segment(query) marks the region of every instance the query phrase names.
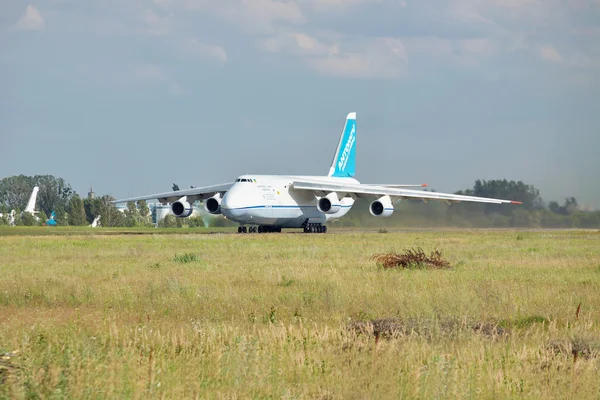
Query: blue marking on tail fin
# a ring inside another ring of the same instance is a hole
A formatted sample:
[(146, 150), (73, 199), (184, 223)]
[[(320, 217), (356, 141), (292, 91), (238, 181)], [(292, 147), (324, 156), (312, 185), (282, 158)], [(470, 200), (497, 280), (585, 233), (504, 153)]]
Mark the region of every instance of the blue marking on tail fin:
[(348, 114), (345, 124), (328, 176), (337, 177), (354, 177), (356, 170), (356, 113), (353, 112)]

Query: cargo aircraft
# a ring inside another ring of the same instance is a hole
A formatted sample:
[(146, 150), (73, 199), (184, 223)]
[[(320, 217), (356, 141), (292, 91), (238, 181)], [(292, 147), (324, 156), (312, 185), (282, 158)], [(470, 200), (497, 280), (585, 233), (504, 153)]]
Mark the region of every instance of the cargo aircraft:
[(153, 199), (157, 199), (163, 204), (171, 203), (171, 210), (176, 217), (189, 217), (193, 212), (192, 204), (197, 201), (202, 201), (207, 212), (211, 214), (221, 214), (226, 218), (240, 224), (237, 232), (246, 233), (281, 232), (282, 228), (303, 228), (306, 233), (327, 233), (326, 223), (341, 218), (348, 213), (357, 198), (366, 198), (373, 199), (369, 206), (369, 213), (375, 217), (390, 217), (394, 211), (394, 203), (403, 199), (440, 200), (450, 204), (454, 202), (507, 203), (522, 204), (516, 201), (477, 197), (407, 189), (409, 187), (421, 187), (425, 185), (362, 184), (355, 179), (357, 134), (356, 113), (351, 111), (347, 116), (328, 174), (324, 176), (266, 175), (246, 174), (238, 177), (234, 182), (117, 200), (112, 202), (117, 203)]

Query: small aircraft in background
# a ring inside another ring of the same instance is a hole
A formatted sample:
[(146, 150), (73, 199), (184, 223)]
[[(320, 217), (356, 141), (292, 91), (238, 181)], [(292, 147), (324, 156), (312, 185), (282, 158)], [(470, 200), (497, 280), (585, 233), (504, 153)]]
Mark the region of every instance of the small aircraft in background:
[(101, 225), (100, 223), (101, 215), (98, 215), (89, 226), (95, 228)]
[(54, 211), (52, 211), (50, 218), (47, 220), (45, 224), (48, 226), (57, 226), (57, 223), (55, 219), (56, 215)]
[[(37, 195), (39, 190), (39, 186), (35, 186), (33, 189), (25, 209), (20, 213), (21, 218), (26, 213), (32, 214), (36, 221), (39, 221), (39, 217), (36, 215), (40, 212), (35, 210), (35, 207), (37, 199)], [(7, 215), (8, 219), (9, 226), (15, 226), (16, 211), (14, 209)], [(0, 213), (0, 219), (4, 215)]]

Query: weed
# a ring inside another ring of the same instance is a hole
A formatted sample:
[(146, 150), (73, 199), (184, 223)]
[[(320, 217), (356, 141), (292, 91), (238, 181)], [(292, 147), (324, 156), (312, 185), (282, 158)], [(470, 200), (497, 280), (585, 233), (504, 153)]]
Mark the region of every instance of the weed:
[(284, 287), (288, 287), (292, 285), (294, 282), (294, 280), (293, 279), (289, 279), (284, 276), (281, 277), (280, 285)]
[(185, 253), (181, 254), (176, 254), (173, 260), (180, 263), (185, 263), (198, 262), (202, 260), (196, 255), (197, 254), (192, 253)]
[(268, 323), (276, 323), (277, 321), (276, 315), (276, 311), (275, 307), (271, 306), (269, 313), (266, 315), (263, 321), (263, 322)]
[(416, 249), (410, 249), (401, 254), (390, 252), (392, 253), (381, 253), (373, 255), (371, 259), (375, 259), (377, 263), (386, 269), (393, 268), (402, 267), (406, 269), (445, 269), (452, 268), (448, 261), (443, 258), (441, 252), (436, 249), (428, 257), (420, 247)]

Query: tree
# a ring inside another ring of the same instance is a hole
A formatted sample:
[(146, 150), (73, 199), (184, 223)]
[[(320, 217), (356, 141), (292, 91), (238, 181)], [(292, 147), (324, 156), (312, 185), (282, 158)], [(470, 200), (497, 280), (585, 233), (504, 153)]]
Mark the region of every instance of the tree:
[(150, 212), (148, 205), (146, 200), (140, 200), (142, 201), (138, 201), (138, 208), (140, 216), (144, 219), (145, 222), (147, 222), (147, 217), (149, 216)]
[(161, 228), (173, 228), (177, 227), (177, 218), (173, 215), (170, 214), (166, 216), (160, 221), (159, 220), (158, 227)]
[(204, 221), (202, 217), (198, 216), (190, 216), (188, 220), (188, 225), (190, 228), (201, 227), (205, 227)]
[(25, 208), (32, 191), (35, 184), (33, 178), (25, 175), (19, 175), (5, 178), (0, 181), (0, 203), (4, 205), (8, 210), (17, 209), (23, 209)]
[(55, 214), (55, 218), (54, 218), (58, 226), (67, 226), (69, 225), (69, 221), (68, 214), (62, 204), (59, 204), (54, 210)]
[(120, 212), (112, 202), (112, 201), (116, 200), (112, 196), (107, 195), (100, 197), (100, 207), (99, 214), (101, 215), (100, 222), (103, 227), (112, 227), (123, 226), (125, 221), (125, 217), (122, 212)]
[(32, 226), (35, 224), (35, 220), (34, 215), (28, 212), (23, 212), (21, 216), (21, 221), (23, 226)]
[(140, 216), (137, 208), (136, 203), (131, 201), (127, 203), (127, 209), (125, 212), (125, 225), (128, 227), (136, 227), (140, 225)]
[(87, 225), (86, 214), (83, 201), (79, 196), (80, 195), (75, 194), (69, 201), (68, 212), (68, 221), (69, 225), (74, 226), (83, 226)]
[(564, 206), (563, 206), (566, 210), (568, 214), (572, 214), (578, 211), (578, 205), (577, 200), (573, 197), (569, 197), (565, 199)]
[(98, 215), (101, 215), (101, 211), (102, 203), (101, 198), (87, 198), (83, 200), (84, 204), (84, 207), (86, 215), (86, 220), (90, 225)]
[(54, 210), (58, 218), (59, 213), (57, 211), (60, 207), (63, 211), (68, 208), (68, 204), (71, 198), (75, 194), (70, 185), (65, 182), (62, 177), (56, 178), (51, 175), (37, 175), (33, 177), (34, 184), (40, 187), (38, 194), (37, 201), (38, 208), (45, 211), (48, 216)]
[(560, 209), (560, 205), (556, 201), (552, 201), (548, 204), (548, 208), (551, 212), (556, 213), (558, 214)]
[[(476, 180), (473, 189), (457, 192), (457, 194), (461, 194), (479, 197), (485, 197), (519, 201), (523, 203), (522, 208), (526, 210), (543, 209), (543, 202), (538, 190), (532, 185), (527, 185), (520, 181), (517, 182), (504, 180), (492, 180), (488, 181), (482, 180)], [(509, 208), (499, 204), (484, 204), (484, 209), (486, 214), (493, 212), (508, 214), (512, 212)]]
[(45, 224), (48, 219), (48, 217), (47, 216), (43, 210), (40, 210), (38, 215), (39, 221), (38, 219), (38, 224), (41, 225)]

